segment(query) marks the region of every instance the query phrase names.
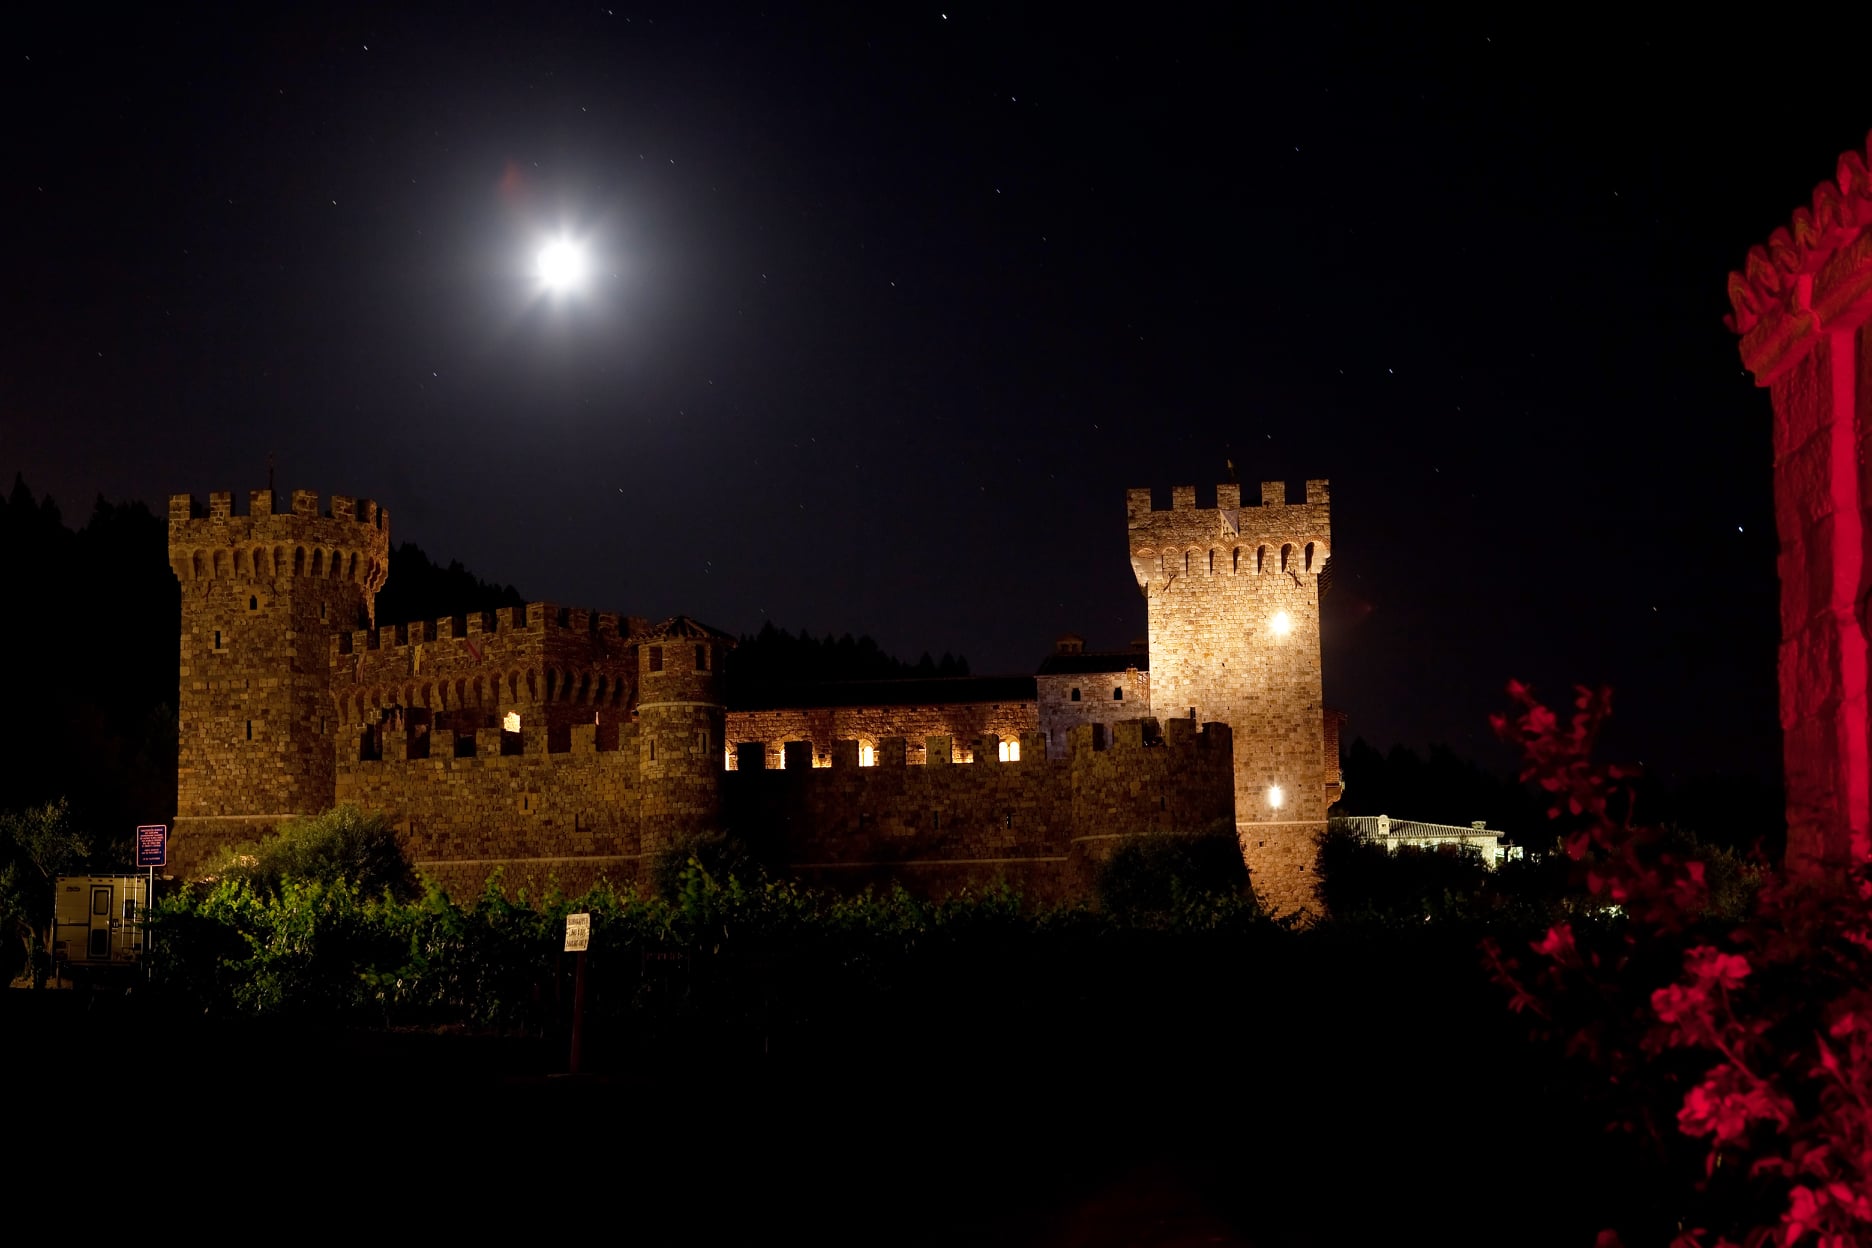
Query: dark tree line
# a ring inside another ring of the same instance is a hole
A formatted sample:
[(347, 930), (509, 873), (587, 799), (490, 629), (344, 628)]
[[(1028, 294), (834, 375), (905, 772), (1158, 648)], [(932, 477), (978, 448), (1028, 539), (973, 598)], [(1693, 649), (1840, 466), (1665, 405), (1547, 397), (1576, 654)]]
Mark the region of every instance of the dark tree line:
[(394, 625), (420, 621), (431, 621), (462, 612), (483, 611), (524, 605), (526, 601), (514, 586), (483, 581), (458, 561), (451, 561), (445, 566), (433, 561), (415, 544), (403, 541), (390, 550), (390, 575), (376, 602), (376, 619), (379, 625)]
[(915, 664), (885, 653), (873, 638), (850, 635), (814, 637), (805, 629), (796, 635), (769, 622), (755, 635), (744, 635), (728, 656), (724, 669), (731, 697), (740, 697), (768, 688), (832, 682), (969, 676), (968, 659), (945, 652), (938, 660), (925, 652)]

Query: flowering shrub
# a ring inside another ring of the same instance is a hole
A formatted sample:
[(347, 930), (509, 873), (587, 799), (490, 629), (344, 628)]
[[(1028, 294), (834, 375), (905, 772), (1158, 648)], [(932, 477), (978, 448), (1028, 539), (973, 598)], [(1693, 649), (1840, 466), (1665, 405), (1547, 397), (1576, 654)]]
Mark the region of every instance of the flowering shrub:
[[(1872, 1242), (1872, 875), (1862, 863), (1838, 880), (1765, 880), (1739, 919), (1711, 911), (1706, 864), (1634, 817), (1629, 770), (1594, 763), (1591, 752), (1611, 707), (1609, 690), (1580, 688), (1566, 722), (1523, 685), (1509, 685), (1516, 713), (1493, 717), (1496, 732), (1523, 752), (1523, 776), (1545, 795), (1578, 878), (1599, 913), (1553, 925), (1526, 958), (1486, 945), (1491, 972), (1510, 992), (1510, 1005), (1598, 1068), (1615, 1094), (1619, 1127), (1648, 1133), (1664, 1161), (1684, 1177), (1682, 1190), (1667, 1192), (1674, 1248), (1810, 1244), (1833, 1248)], [(1621, 1242), (1608, 1230), (1601, 1245)]]

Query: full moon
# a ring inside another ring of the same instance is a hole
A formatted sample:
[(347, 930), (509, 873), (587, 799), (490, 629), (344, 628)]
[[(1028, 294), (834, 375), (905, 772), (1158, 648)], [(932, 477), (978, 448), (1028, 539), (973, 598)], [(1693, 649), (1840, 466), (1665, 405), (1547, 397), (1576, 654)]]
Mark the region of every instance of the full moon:
[(586, 258), (582, 247), (568, 240), (560, 239), (548, 243), (539, 251), (536, 262), (539, 279), (544, 287), (553, 291), (569, 291), (582, 284), (586, 271)]

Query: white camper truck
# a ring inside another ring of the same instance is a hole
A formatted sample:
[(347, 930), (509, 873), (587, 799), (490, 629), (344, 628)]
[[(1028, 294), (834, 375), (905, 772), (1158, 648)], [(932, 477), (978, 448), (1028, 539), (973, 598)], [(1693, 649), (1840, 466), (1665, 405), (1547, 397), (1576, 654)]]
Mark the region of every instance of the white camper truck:
[(149, 878), (141, 874), (65, 876), (57, 878), (53, 959), (71, 970), (129, 966), (141, 961), (144, 948), (143, 911), (148, 902)]

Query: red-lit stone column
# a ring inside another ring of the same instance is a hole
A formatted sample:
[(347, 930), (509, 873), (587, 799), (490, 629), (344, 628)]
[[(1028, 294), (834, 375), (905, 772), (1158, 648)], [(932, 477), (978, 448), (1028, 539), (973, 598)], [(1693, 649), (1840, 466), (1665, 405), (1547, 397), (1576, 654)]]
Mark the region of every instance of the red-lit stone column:
[(1872, 144), (1866, 156), (1848, 152), (1839, 162), (1836, 180), (1817, 187), (1812, 204), (1749, 255), (1745, 271), (1730, 276), (1731, 319), (1745, 365), (1771, 394), (1774, 411), (1775, 494), (1781, 587), (1780, 716), (1784, 737), (1789, 833), (1786, 865), (1792, 875), (1822, 872), (1872, 858), (1872, 677), (1868, 664), (1868, 599), (1872, 597), (1872, 516), (1872, 349), (1868, 345), (1868, 319), (1872, 317)]

